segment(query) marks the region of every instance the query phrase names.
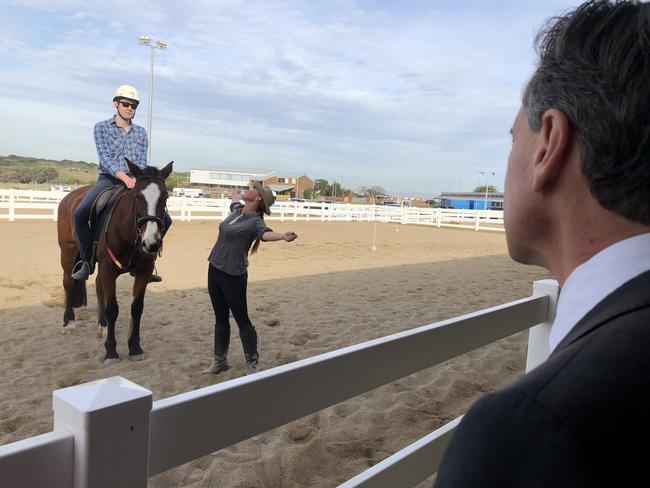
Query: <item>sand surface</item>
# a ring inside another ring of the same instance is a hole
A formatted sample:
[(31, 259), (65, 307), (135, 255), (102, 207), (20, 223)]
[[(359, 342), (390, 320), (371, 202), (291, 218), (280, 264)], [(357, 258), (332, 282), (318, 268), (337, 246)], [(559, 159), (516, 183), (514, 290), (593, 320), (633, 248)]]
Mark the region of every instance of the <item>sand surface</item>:
[[(295, 230), (300, 238), (293, 243), (263, 243), (249, 264), (249, 313), (260, 337), (260, 369), (269, 368), (332, 350), (531, 295), (533, 280), (549, 277), (543, 269), (514, 264), (507, 255), (504, 234), (378, 223), (375, 252), (369, 250), (373, 237), (373, 223), (268, 222), (277, 231)], [(153, 391), (155, 400), (244, 375), (243, 354), (234, 322), (230, 358), (233, 369), (215, 377), (198, 374), (211, 362), (213, 317), (206, 286), (207, 256), (217, 236), (217, 222), (174, 223), (157, 269), (165, 281), (148, 287), (140, 335), (147, 359), (136, 364), (126, 360), (132, 278), (127, 275), (117, 280), (121, 311), (117, 325), (118, 351), (125, 360), (108, 368), (103, 365), (104, 343), (97, 337), (94, 278), (88, 281), (88, 308), (78, 309), (75, 335), (62, 336), (63, 296), (55, 222), (0, 222), (0, 445), (52, 431), (51, 393), (56, 389), (119, 374)], [(459, 415), (477, 398), (510, 382), (524, 370), (527, 333), (519, 334), (337, 405), (152, 478), (150, 487), (296, 488), (336, 486)]]

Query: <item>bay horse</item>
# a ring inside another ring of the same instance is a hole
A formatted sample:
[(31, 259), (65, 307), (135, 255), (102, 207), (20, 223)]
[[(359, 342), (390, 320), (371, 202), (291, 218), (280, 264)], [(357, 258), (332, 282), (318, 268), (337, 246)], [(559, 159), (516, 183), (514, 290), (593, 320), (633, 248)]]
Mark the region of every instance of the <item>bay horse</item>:
[[(130, 360), (144, 360), (144, 353), (140, 345), (140, 321), (143, 310), (145, 292), (157, 257), (161, 251), (165, 209), (168, 196), (165, 180), (171, 174), (173, 161), (160, 170), (152, 166), (141, 169), (127, 160), (129, 171), (136, 178), (135, 188), (123, 191), (115, 204), (100, 216), (95, 224), (100, 231), (95, 257), (99, 268), (95, 280), (97, 300), (99, 336), (105, 338), (105, 365), (120, 361), (116, 346), (115, 325), (119, 311), (116, 295), (116, 280), (119, 275), (128, 272), (135, 276), (128, 343)], [(75, 210), (91, 186), (76, 189), (61, 200), (58, 209), (58, 236), (65, 294), (65, 307), (62, 333), (71, 333), (75, 327), (74, 308), (86, 305), (86, 282), (72, 279), (73, 268), (79, 257), (78, 246), (74, 230), (74, 218)]]

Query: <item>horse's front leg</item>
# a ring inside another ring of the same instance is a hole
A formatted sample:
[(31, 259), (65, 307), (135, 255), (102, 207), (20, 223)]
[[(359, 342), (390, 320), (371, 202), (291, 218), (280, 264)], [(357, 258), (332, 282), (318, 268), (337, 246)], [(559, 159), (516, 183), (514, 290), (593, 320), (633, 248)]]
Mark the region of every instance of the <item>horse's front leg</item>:
[(137, 273), (135, 279), (133, 291), (133, 301), (131, 307), (131, 319), (128, 343), (129, 351), (129, 359), (133, 361), (139, 361), (144, 359), (144, 352), (140, 344), (140, 323), (144, 305), (144, 298), (149, 278), (151, 273)]
[(103, 291), (105, 310), (104, 314), (107, 324), (107, 333), (105, 343), (106, 354), (104, 364), (108, 365), (119, 361), (120, 359), (116, 349), (115, 325), (119, 312), (119, 308), (116, 296), (116, 275), (105, 269), (100, 269), (101, 290)]

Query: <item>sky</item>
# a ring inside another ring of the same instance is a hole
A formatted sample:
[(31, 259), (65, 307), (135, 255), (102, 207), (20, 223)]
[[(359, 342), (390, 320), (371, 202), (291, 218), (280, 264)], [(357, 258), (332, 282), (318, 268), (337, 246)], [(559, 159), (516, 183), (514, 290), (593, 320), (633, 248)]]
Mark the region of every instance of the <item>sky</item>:
[(218, 167), (274, 170), (279, 174), (300, 175), (340, 182), (348, 188), (379, 185), (391, 194), (430, 196), (445, 191), (470, 191), (486, 182), (502, 190), (511, 139), (509, 131), (520, 103), (522, 90), (535, 65), (534, 36), (545, 20), (577, 6), (577, 2), (558, 0), (453, 1), (449, 0), (301, 0), (232, 0), (172, 1), (0, 0), (0, 154), (97, 162), (92, 126), (113, 115), (112, 96), (117, 85), (128, 84), (138, 87), (142, 101), (134, 121), (148, 129), (151, 48), (138, 44), (138, 36), (145, 34), (168, 42), (168, 50), (155, 50), (150, 163), (160, 167), (173, 159), (175, 171)]

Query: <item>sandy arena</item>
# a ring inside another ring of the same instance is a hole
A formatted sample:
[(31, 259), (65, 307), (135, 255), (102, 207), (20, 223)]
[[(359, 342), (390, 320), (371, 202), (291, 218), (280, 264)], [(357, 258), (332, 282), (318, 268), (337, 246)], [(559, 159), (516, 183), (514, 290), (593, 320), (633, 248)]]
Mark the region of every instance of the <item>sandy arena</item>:
[[(371, 223), (268, 222), (275, 231), (295, 230), (300, 238), (293, 243), (262, 243), (259, 253), (250, 259), (248, 300), (250, 316), (260, 335), (260, 369), (266, 369), (350, 345), (531, 295), (533, 281), (549, 277), (541, 268), (517, 265), (508, 258), (504, 234), (385, 224), (377, 224), (377, 251), (370, 252), (374, 228)], [(243, 353), (234, 321), (230, 357), (232, 369), (215, 377), (198, 374), (211, 362), (213, 317), (206, 286), (207, 256), (217, 237), (217, 222), (176, 222), (168, 235), (158, 269), (165, 281), (148, 286), (141, 332), (146, 359), (136, 364), (126, 360), (132, 278), (126, 275), (118, 280), (120, 312), (116, 330), (121, 363), (107, 367), (103, 366), (104, 343), (97, 337), (94, 276), (88, 282), (88, 308), (78, 309), (75, 335), (62, 336), (63, 296), (55, 222), (0, 222), (0, 335), (0, 445), (52, 431), (51, 395), (53, 390), (118, 374), (153, 391), (154, 400), (241, 376), (244, 371)], [(149, 479), (151, 487), (287, 488), (334, 487), (461, 414), (479, 396), (507, 384), (524, 370), (527, 333), (521, 333), (203, 458)]]

